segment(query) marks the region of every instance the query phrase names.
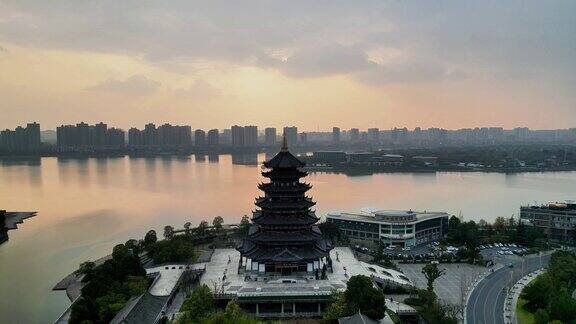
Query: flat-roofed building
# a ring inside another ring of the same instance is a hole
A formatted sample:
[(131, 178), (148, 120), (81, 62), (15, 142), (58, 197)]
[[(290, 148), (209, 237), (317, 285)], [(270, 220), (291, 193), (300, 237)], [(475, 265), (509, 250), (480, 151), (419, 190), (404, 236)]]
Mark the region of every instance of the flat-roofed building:
[(212, 129), (208, 131), (208, 137), (207, 135), (208, 141), (208, 145), (218, 145), (220, 144), (219, 135), (219, 130), (217, 129)]
[(197, 129), (194, 133), (195, 137), (195, 146), (202, 146), (206, 145), (206, 135), (205, 131), (201, 129)]
[(283, 130), (283, 134), (286, 138), (287, 142), (289, 146), (297, 145), (298, 136), (298, 132), (297, 127), (293, 126), (289, 127), (284, 127)]
[(247, 146), (253, 147), (258, 145), (258, 130), (257, 126), (244, 126), (244, 145)]
[(232, 146), (236, 147), (240, 147), (245, 145), (244, 127), (236, 125), (235, 125), (231, 127), (231, 140)]
[(326, 215), (327, 222), (333, 223), (338, 226), (345, 235), (352, 239), (365, 240), (375, 242), (381, 242), (386, 245), (391, 245), (403, 247), (409, 247), (423, 244), (443, 238), (447, 234), (448, 226), (449, 214), (442, 212), (419, 212), (410, 210), (406, 211), (400, 210), (381, 210), (373, 208), (364, 208), (359, 212), (354, 213), (340, 212), (331, 212)]
[(542, 229), (552, 243), (569, 243), (576, 244), (576, 201), (570, 200), (562, 203), (551, 203), (539, 205), (523, 206), (520, 207), (520, 215), (521, 221)]
[(276, 132), (276, 128), (265, 128), (265, 144), (268, 146), (272, 146), (276, 144), (276, 136), (277, 138)]

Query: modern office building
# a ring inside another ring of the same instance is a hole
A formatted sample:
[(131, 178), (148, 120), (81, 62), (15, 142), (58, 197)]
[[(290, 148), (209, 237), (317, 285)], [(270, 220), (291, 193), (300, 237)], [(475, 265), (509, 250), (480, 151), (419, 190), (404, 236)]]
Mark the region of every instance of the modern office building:
[(291, 146), (296, 145), (298, 142), (298, 133), (297, 128), (296, 126), (293, 126), (289, 127), (284, 127), (283, 131), (283, 135), (286, 137), (288, 145)]
[(276, 132), (276, 128), (265, 128), (265, 145), (270, 146), (272, 146), (276, 144), (276, 136), (277, 138)]
[(523, 222), (542, 229), (552, 243), (569, 243), (576, 244), (576, 201), (571, 200), (560, 203), (551, 203), (539, 205), (523, 206), (520, 207), (520, 217)]
[(398, 210), (382, 210), (371, 208), (365, 208), (356, 213), (336, 212), (328, 213), (326, 217), (327, 221), (336, 224), (342, 231), (346, 235), (352, 239), (371, 241), (375, 243), (380, 242), (386, 245), (391, 245), (403, 247), (410, 247), (423, 244), (443, 238), (447, 234), (448, 226), (449, 214), (442, 212), (419, 212), (410, 210), (406, 211)]

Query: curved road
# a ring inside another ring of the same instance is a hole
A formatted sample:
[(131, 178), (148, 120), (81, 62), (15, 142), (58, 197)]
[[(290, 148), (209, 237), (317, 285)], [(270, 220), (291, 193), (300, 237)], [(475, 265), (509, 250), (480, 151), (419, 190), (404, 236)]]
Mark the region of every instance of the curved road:
[[(506, 296), (506, 291), (512, 282), (512, 285), (525, 275), (547, 265), (550, 259), (550, 254), (547, 255), (539, 256), (526, 257), (522, 259), (518, 257), (507, 257), (500, 260), (505, 266), (491, 274), (478, 283), (472, 292), (466, 306), (466, 320), (467, 324), (504, 324), (504, 304)], [(511, 263), (513, 264), (512, 269), (507, 265)]]

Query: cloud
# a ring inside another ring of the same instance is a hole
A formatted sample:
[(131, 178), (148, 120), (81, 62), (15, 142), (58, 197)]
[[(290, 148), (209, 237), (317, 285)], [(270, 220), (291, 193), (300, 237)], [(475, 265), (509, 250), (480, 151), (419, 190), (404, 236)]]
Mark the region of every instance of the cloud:
[(177, 96), (199, 100), (210, 100), (222, 96), (222, 91), (209, 83), (203, 80), (195, 80), (190, 87), (186, 88), (182, 88), (174, 90), (174, 92)]
[(109, 79), (98, 84), (92, 87), (88, 88), (88, 90), (93, 90), (98, 91), (119, 93), (131, 95), (143, 95), (155, 92), (159, 88), (161, 83), (144, 76), (140, 75), (136, 75), (124, 80), (117, 80)]
[(429, 62), (407, 61), (409, 62), (391, 63), (379, 65), (375, 68), (355, 75), (357, 79), (367, 84), (374, 85), (380, 85), (394, 83), (417, 83), (456, 80), (461, 80), (467, 78), (467, 73), (460, 69), (448, 66), (440, 62)]
[[(449, 71), (455, 66), (469, 77), (473, 77), (473, 71), (493, 71), (493, 78), (504, 75), (526, 78), (541, 78), (549, 75), (561, 81), (573, 81), (576, 68), (576, 42), (572, 41), (576, 30), (576, 1), (441, 1), (426, 2), (418, 1), (283, 1), (273, 2), (260, 0), (236, 2), (222, 1), (151, 1), (131, 0), (123, 1), (103, 0), (98, 2), (84, 1), (6, 1), (0, 4), (0, 40), (9, 43), (41, 47), (134, 55), (159, 64), (169, 65), (175, 61), (220, 61), (244, 66), (252, 64), (276, 69), (292, 77), (318, 77), (337, 74), (361, 74), (358, 80), (374, 79), (384, 83), (432, 80), (452, 76)], [(365, 57), (370, 50), (383, 46), (392, 48), (417, 59), (407, 61), (400, 59), (377, 65)], [(279, 57), (264, 53), (289, 53)]]
[(350, 46), (345, 46), (337, 44), (317, 47), (310, 47), (299, 50), (284, 60), (270, 57), (269, 56), (261, 57), (259, 63), (265, 65), (271, 66), (279, 69), (288, 75), (298, 77), (312, 77), (325, 76), (337, 74), (345, 74), (373, 68), (377, 65), (369, 61), (367, 55), (363, 49)]

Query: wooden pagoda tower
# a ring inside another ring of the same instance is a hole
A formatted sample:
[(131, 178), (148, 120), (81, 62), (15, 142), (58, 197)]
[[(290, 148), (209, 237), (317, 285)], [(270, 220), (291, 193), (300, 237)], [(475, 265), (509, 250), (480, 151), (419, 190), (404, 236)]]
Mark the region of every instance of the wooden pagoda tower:
[(248, 235), (237, 249), (242, 256), (240, 265), (253, 274), (278, 275), (287, 275), (300, 273), (309, 274), (321, 269), (326, 262), (332, 246), (327, 240), (323, 239), (320, 230), (316, 224), (319, 220), (311, 209), (316, 203), (305, 194), (312, 186), (299, 180), (308, 174), (300, 169), (306, 165), (288, 151), (285, 137), (281, 151), (270, 160), (264, 163), (265, 170), (262, 175), (271, 180), (266, 183), (261, 183), (257, 186), (264, 192), (264, 196), (256, 198), (255, 204), (258, 208), (253, 213), (252, 222)]

